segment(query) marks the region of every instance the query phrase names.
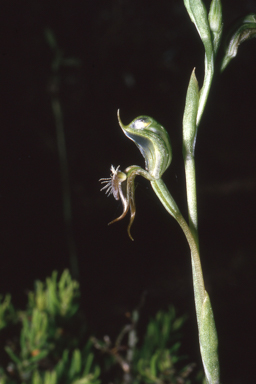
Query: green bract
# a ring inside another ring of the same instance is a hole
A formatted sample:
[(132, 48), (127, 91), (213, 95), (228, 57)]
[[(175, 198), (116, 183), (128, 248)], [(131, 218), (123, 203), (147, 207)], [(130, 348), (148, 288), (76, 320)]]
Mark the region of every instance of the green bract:
[(130, 124), (126, 126), (121, 122), (118, 109), (118, 120), (121, 127), (126, 136), (134, 142), (139, 149), (145, 160), (145, 167), (149, 174), (155, 179), (159, 179), (171, 163), (172, 157), (172, 151), (169, 136), (166, 130), (157, 122), (153, 118), (146, 116), (140, 116), (133, 120)]

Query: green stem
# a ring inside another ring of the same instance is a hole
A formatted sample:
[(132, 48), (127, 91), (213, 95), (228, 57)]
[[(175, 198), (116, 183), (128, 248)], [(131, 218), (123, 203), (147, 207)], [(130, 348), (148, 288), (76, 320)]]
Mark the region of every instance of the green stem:
[(214, 55), (212, 51), (211, 53), (205, 54), (205, 75), (203, 85), (200, 91), (200, 95), (199, 102), (197, 117), (196, 123), (197, 127), (198, 128), (206, 103), (209, 93), (213, 77), (214, 71)]
[(198, 248), (199, 248), (198, 229), (197, 205), (197, 203), (196, 182), (195, 161), (194, 156), (185, 159), (184, 163), (185, 163), (186, 186), (187, 190), (187, 202), (188, 206), (189, 226), (190, 228)]
[(191, 253), (192, 266), (193, 282), (195, 303), (199, 337), (199, 341), (202, 360), (206, 376), (206, 380), (208, 384), (219, 384), (219, 369), (218, 354), (217, 350), (218, 344), (217, 334), (214, 319), (213, 313), (209, 297), (205, 289), (198, 246), (193, 234), (187, 223), (180, 212), (174, 200), (162, 179), (151, 181), (152, 188), (165, 208), (177, 221), (185, 235), (189, 245)]
[(195, 162), (194, 153), (198, 128), (206, 103), (209, 93), (212, 81), (214, 70), (213, 54), (205, 54), (205, 76), (203, 85), (200, 91), (196, 120), (195, 133), (194, 137), (191, 137), (191, 143), (187, 143), (183, 146), (185, 150), (184, 155), (185, 172), (186, 180), (187, 202), (188, 206), (189, 224), (192, 232), (194, 236), (196, 242), (199, 248), (198, 229), (197, 206), (196, 179)]
[(201, 308), (204, 300), (205, 294), (205, 289), (203, 276), (199, 252), (197, 244), (189, 227), (185, 220), (181, 214), (176, 216), (176, 219), (183, 231), (185, 235), (189, 245), (191, 253), (192, 270), (193, 278), (193, 283), (196, 309), (198, 325), (200, 328)]
[(192, 266), (193, 280), (195, 300), (197, 319), (198, 323), (198, 327), (200, 327), (201, 309), (205, 296), (205, 290), (200, 258), (198, 247), (191, 230), (180, 212), (178, 207), (166, 186), (162, 179), (151, 181), (152, 188), (165, 208), (177, 221), (184, 233), (188, 242), (191, 252)]

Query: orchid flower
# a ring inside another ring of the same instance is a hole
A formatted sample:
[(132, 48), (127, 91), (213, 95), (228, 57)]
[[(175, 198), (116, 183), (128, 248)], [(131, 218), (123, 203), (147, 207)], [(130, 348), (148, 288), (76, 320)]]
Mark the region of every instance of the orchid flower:
[(128, 227), (128, 235), (133, 240), (130, 231), (131, 226), (134, 220), (136, 212), (135, 199), (135, 188), (134, 183), (136, 175), (140, 175), (150, 181), (151, 183), (160, 179), (162, 175), (169, 166), (172, 158), (172, 151), (169, 136), (166, 130), (152, 118), (147, 116), (140, 116), (133, 120), (129, 125), (125, 126), (121, 121), (118, 109), (118, 113), (117, 113), (119, 124), (126, 136), (134, 142), (142, 154), (145, 160), (145, 169), (135, 165), (126, 168), (124, 172), (120, 171), (119, 166), (115, 169), (111, 164), (111, 174), (109, 178), (103, 178), (99, 180), (102, 184), (106, 184), (101, 190), (106, 190), (106, 194), (110, 195), (113, 194), (114, 198), (117, 200), (121, 199), (123, 207), (123, 212), (120, 216), (109, 223), (111, 224), (124, 218), (130, 209), (130, 221)]

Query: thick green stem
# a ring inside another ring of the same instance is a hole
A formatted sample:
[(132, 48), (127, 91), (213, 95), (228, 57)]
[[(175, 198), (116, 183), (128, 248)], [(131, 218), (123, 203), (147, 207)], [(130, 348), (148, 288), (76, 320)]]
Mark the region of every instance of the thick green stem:
[(191, 143), (183, 143), (184, 160), (185, 168), (186, 181), (187, 199), (188, 206), (189, 224), (194, 237), (197, 244), (199, 247), (198, 232), (197, 203), (196, 186), (196, 179), (195, 162), (194, 153), (198, 128), (206, 103), (209, 93), (212, 81), (214, 71), (213, 58), (213, 54), (205, 56), (205, 76), (203, 85), (200, 91), (197, 109), (197, 113), (194, 130), (195, 134), (191, 139)]
[(198, 323), (198, 326), (200, 326), (201, 308), (204, 300), (205, 294), (205, 290), (203, 277), (200, 259), (198, 247), (193, 235), (188, 225), (180, 212), (178, 207), (166, 186), (162, 179), (151, 181), (151, 184), (153, 189), (167, 211), (175, 218), (182, 229), (185, 235), (189, 245), (191, 252), (192, 266), (193, 280), (195, 299), (196, 310)]
[(188, 206), (189, 224), (192, 233), (198, 248), (199, 248), (198, 231), (198, 227), (197, 204), (196, 182), (195, 161), (194, 156), (186, 159), (184, 163), (185, 163), (186, 186), (187, 190), (187, 202)]
[(174, 200), (162, 179), (151, 181), (152, 187), (159, 199), (170, 214), (175, 218), (182, 229), (185, 235), (189, 245), (191, 253), (194, 292), (196, 312), (199, 334), (199, 340), (202, 359), (207, 381), (208, 384), (219, 384), (219, 368), (217, 348), (218, 346), (217, 334), (211, 305), (209, 297), (205, 289), (201, 265), (199, 251), (197, 243), (191, 230), (179, 210)]
[(198, 110), (199, 102), (199, 89), (197, 80), (195, 74), (195, 68), (191, 75), (187, 91), (185, 107), (183, 118), (183, 155), (185, 167), (186, 182), (187, 194), (188, 212), (189, 218), (189, 225), (192, 232), (196, 241), (199, 246), (197, 229), (198, 228), (197, 209), (196, 183), (195, 170), (194, 151), (196, 139), (197, 131), (197, 127), (196, 122)]
[(183, 121), (183, 153), (185, 168), (186, 184), (187, 198), (189, 221), (189, 225), (198, 247), (199, 247), (198, 230), (197, 205), (196, 182), (195, 160), (194, 155), (198, 126), (207, 100), (213, 76), (214, 69), (213, 62), (213, 54), (209, 54), (205, 56), (205, 76), (203, 85), (201, 90), (198, 95), (198, 88), (196, 79), (193, 71), (188, 89)]
[(205, 296), (205, 289), (203, 275), (201, 266), (200, 257), (197, 244), (189, 227), (185, 220), (181, 214), (176, 216), (176, 219), (183, 231), (185, 235), (189, 245), (191, 253), (192, 270), (193, 278), (193, 282), (195, 301), (196, 310), (198, 325), (200, 328), (201, 310), (202, 306)]

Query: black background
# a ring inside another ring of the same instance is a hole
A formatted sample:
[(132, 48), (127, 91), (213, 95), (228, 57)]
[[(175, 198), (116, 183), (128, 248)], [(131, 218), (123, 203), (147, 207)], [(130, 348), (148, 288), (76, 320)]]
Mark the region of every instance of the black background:
[[(185, 348), (193, 360), (200, 363), (193, 298), (189, 249), (177, 224), (165, 211), (154, 195), (147, 181), (138, 178), (136, 192), (137, 215), (132, 229), (133, 243), (126, 234), (128, 218), (107, 228), (107, 223), (119, 215), (123, 209), (120, 204), (100, 191), (99, 178), (109, 176), (111, 163), (123, 169), (132, 164), (143, 166), (143, 159), (134, 144), (124, 136), (117, 123), (116, 112), (120, 107), (122, 121), (127, 124), (138, 115), (147, 114), (159, 121), (169, 132), (173, 149), (173, 162), (163, 177), (186, 218), (185, 182), (181, 149), (182, 118), (187, 86), (192, 69), (196, 67), (197, 80), (202, 84), (204, 54), (202, 44), (181, 0), (137, 1), (120, 0), (104, 1), (31, 0), (18, 3), (6, 2), (1, 4), (2, 25), (1, 68), (0, 205), (1, 240), (0, 293), (11, 292), (16, 305), (23, 305), (26, 289), (32, 289), (34, 279), (44, 279), (55, 269), (61, 271), (70, 265), (63, 221), (61, 183), (54, 119), (51, 108), (49, 88), (53, 55), (43, 34), (46, 27), (53, 31), (65, 57), (80, 59), (80, 67), (61, 68), (59, 95), (63, 110), (68, 156), (73, 213), (73, 226), (78, 256), (83, 308), (86, 312), (89, 326), (99, 335), (107, 333), (113, 336), (125, 321), (124, 313), (137, 305), (144, 290), (148, 292), (145, 317), (173, 302), (181, 313), (188, 313)], [(210, 294), (219, 336), (222, 383), (251, 383), (254, 376), (255, 342), (255, 239), (256, 93), (256, 42), (252, 40), (241, 45), (238, 54), (221, 76), (217, 72), (199, 132), (196, 151), (200, 244), (206, 288)], [(240, 16), (256, 11), (255, 1), (235, 0), (223, 1), (224, 35), (230, 24)]]

